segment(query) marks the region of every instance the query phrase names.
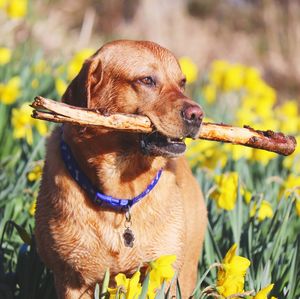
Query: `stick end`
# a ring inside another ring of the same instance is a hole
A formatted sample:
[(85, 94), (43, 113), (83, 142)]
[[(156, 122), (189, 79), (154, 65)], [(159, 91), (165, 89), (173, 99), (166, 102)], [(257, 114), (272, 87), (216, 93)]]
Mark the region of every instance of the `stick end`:
[(36, 96), (34, 99), (34, 100), (30, 106), (34, 108), (36, 108), (40, 106), (41, 106), (41, 105), (43, 101), (43, 97), (39, 96)]

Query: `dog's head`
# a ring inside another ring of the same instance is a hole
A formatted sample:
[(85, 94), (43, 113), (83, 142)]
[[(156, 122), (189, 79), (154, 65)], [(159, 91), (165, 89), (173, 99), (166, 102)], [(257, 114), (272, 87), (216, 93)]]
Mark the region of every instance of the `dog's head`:
[(155, 127), (155, 133), (147, 135), (139, 135), (137, 144), (145, 154), (156, 156), (175, 157), (184, 153), (185, 149), (184, 138), (189, 137), (195, 138), (199, 133), (203, 115), (202, 108), (184, 94), (186, 80), (174, 55), (166, 49), (152, 42), (144, 41), (123, 41), (110, 42), (104, 46), (85, 62), (79, 74), (71, 83), (63, 97), (63, 101), (72, 105), (94, 109), (109, 113), (117, 113), (138, 114), (148, 116)]

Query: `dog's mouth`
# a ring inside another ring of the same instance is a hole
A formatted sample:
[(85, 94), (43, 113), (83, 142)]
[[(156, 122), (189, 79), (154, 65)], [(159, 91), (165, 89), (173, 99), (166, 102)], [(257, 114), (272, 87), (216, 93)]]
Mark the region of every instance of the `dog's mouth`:
[(155, 132), (150, 134), (142, 134), (140, 140), (140, 144), (142, 152), (146, 155), (157, 156), (161, 156), (169, 158), (173, 158), (183, 155), (186, 149), (186, 145), (183, 138), (171, 138), (163, 135), (158, 132)]

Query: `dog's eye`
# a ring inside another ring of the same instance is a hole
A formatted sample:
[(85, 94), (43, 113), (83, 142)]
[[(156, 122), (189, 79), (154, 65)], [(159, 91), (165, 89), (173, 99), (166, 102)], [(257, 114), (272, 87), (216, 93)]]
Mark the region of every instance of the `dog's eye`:
[(180, 84), (180, 88), (182, 88), (184, 90), (186, 86), (186, 78), (185, 78), (181, 80), (179, 86)]
[(154, 87), (156, 86), (156, 82), (154, 78), (150, 76), (146, 76), (148, 77), (145, 77), (138, 80), (145, 85), (150, 87)]

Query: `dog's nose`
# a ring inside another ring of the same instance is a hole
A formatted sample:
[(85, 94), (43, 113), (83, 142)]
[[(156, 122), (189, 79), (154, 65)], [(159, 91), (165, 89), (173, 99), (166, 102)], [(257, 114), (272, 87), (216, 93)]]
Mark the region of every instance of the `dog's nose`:
[(204, 115), (203, 111), (200, 106), (194, 104), (186, 103), (183, 107), (182, 111), (181, 112), (182, 118), (184, 122), (185, 126), (185, 137), (189, 137), (194, 138), (199, 132), (199, 131), (202, 121)]
[(200, 127), (203, 117), (203, 112), (201, 108), (197, 105), (189, 105), (182, 110), (182, 114), (183, 120), (188, 124), (186, 125), (191, 125), (196, 127)]

